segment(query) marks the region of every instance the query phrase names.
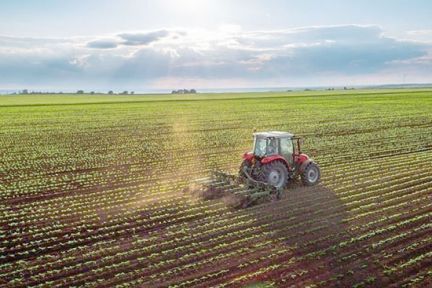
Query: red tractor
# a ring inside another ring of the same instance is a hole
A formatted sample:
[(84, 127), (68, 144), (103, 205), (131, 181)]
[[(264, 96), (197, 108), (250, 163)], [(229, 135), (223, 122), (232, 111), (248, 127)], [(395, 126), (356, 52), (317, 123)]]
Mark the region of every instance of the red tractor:
[(254, 142), (253, 151), (245, 153), (242, 162), (238, 176), (219, 171), (214, 171), (211, 177), (197, 179), (195, 184), (199, 184), (197, 189), (193, 189), (194, 193), (198, 193), (203, 199), (212, 199), (223, 197), (226, 204), (232, 207), (246, 207), (260, 199), (265, 198), (272, 200), (278, 200), (288, 183), (292, 180), (300, 177), (304, 185), (309, 186), (317, 184), (320, 179), (320, 170), (317, 164), (305, 154), (301, 153), (300, 142), (300, 138), (288, 132), (282, 132), (273, 131), (267, 132), (254, 133)]
[(266, 183), (278, 189), (284, 189), (290, 180), (300, 176), (303, 184), (307, 186), (311, 186), (317, 184), (320, 179), (320, 170), (317, 164), (305, 154), (301, 152), (300, 142), (301, 138), (296, 137), (292, 134), (287, 132), (272, 131), (270, 132), (264, 132), (254, 133), (254, 140), (253, 151), (245, 153), (243, 156), (244, 159), (240, 167), (239, 176), (244, 179), (253, 182), (261, 182)]

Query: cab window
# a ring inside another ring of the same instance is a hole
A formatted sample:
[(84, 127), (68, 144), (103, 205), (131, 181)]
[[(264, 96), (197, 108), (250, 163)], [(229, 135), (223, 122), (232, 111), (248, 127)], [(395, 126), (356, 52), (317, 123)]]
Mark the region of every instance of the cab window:
[(265, 138), (257, 138), (255, 142), (255, 147), (254, 154), (259, 157), (261, 157), (265, 156), (266, 153), (267, 141)]
[(267, 151), (266, 153), (268, 156), (278, 154), (278, 150), (277, 139), (275, 138), (268, 138), (267, 141)]
[(291, 162), (292, 161), (293, 149), (293, 143), (291, 139), (287, 138), (281, 138), (280, 141), (280, 147), (282, 156), (284, 156), (287, 160)]

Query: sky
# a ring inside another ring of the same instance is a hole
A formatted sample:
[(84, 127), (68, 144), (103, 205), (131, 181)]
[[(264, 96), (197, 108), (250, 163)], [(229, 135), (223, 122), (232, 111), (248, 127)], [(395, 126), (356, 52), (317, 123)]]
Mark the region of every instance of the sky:
[(432, 83), (432, 1), (372, 0), (291, 1), (287, 0), (51, 0), (0, 0), (0, 89), (21, 89), (59, 91), (71, 91), (79, 89), (100, 91), (115, 90), (154, 91), (184, 88), (211, 89), (278, 87), (377, 85), (396, 83)]

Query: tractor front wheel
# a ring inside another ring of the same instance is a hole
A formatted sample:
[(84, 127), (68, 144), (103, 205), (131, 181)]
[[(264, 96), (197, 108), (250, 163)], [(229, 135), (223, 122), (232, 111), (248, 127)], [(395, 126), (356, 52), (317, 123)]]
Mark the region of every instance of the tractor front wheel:
[(286, 166), (280, 161), (273, 161), (273, 162), (263, 165), (263, 169), (265, 181), (266, 182), (271, 185), (278, 189), (283, 188), (287, 185), (288, 179), (288, 171)]
[(311, 186), (315, 185), (319, 182), (320, 178), (320, 171), (319, 167), (316, 163), (312, 162), (310, 162), (306, 167), (301, 175), (301, 177), (302, 181), (305, 186)]

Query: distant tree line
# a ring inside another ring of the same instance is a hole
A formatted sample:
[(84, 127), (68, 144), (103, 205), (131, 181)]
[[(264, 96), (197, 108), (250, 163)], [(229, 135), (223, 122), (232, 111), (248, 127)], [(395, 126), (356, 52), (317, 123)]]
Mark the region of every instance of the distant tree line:
[[(121, 95), (134, 95), (135, 93), (134, 91), (130, 91), (130, 92), (126, 90), (118, 93), (113, 92), (115, 91), (110, 90), (105, 94), (112, 95), (116, 94)], [(86, 94), (86, 92), (82, 90), (79, 90), (75, 93), (78, 94)], [(89, 94), (96, 94), (94, 93), (96, 92), (93, 91), (89, 92)], [(99, 93), (98, 91), (98, 94), (102, 94), (104, 93)]]
[[(348, 87), (344, 86), (343, 89), (344, 90), (355, 90), (355, 88), (353, 87)], [(327, 88), (326, 90), (333, 91), (336, 89), (332, 87), (331, 88)]]
[[(24, 94), (24, 95), (29, 94), (62, 94), (65, 93), (61, 91), (59, 92), (55, 92), (35, 91), (29, 91), (28, 89), (24, 89), (20, 91), (19, 90), (18, 94)], [(106, 93), (106, 94), (111, 95), (117, 94), (120, 95), (133, 95), (136, 93), (133, 91), (125, 91), (127, 90), (117, 93), (116, 93), (111, 90)], [(89, 94), (93, 95), (96, 94), (104, 94), (104, 93), (92, 91), (87, 92), (83, 90), (78, 90), (73, 94)], [(16, 92), (15, 92), (11, 94), (17, 94)], [(69, 92), (65, 92), (68, 93), (69, 95)]]
[[(63, 94), (65, 92), (59, 91), (61, 92), (54, 92), (34, 91), (30, 91), (27, 89), (22, 89), (18, 94)], [(171, 94), (195, 94), (198, 92), (194, 89), (180, 89), (176, 90), (172, 90)], [(111, 90), (109, 90), (106, 94), (111, 95), (133, 95), (136, 93), (133, 91), (127, 91), (127, 90), (120, 92), (117, 93)], [(316, 89), (319, 90), (328, 90), (330, 91), (343, 89), (344, 90), (353, 90), (356, 88), (352, 87), (348, 87), (346, 86), (342, 88), (333, 88), (335, 87)], [(105, 93), (98, 92), (92, 91), (87, 92), (83, 90), (78, 90), (74, 93), (77, 94), (92, 94), (90, 95), (99, 94), (105, 94)], [(305, 88), (304, 91), (314, 91), (314, 89), (309, 88)], [(291, 92), (294, 90), (286, 90), (286, 92)], [(17, 92), (15, 92), (11, 94), (17, 94)]]
[(189, 89), (191, 90), (185, 89), (180, 89), (178, 90), (174, 90), (170, 93), (173, 94), (194, 94), (198, 92), (194, 89)]
[[(63, 94), (63, 92), (59, 91), (61, 92), (53, 92), (37, 91), (30, 91), (27, 89), (26, 89), (19, 91), (18, 95), (19, 94), (25, 94), (23, 95), (30, 94)], [(11, 94), (18, 94), (15, 92), (13, 93)]]
[[(18, 92), (18, 94), (61, 94), (65, 93), (61, 91), (59, 92), (54, 92), (34, 91), (29, 91), (28, 89), (24, 89)], [(194, 89), (189, 89), (191, 90), (185, 89), (181, 89), (177, 90), (174, 90), (170, 93), (175, 94), (194, 94), (198, 92)], [(105, 94), (112, 95), (133, 95), (136, 93), (133, 91), (127, 91), (127, 90), (120, 92), (117, 93), (111, 90), (110, 90)], [(99, 94), (104, 94), (104, 93), (92, 91), (87, 92), (81, 89), (76, 91), (74, 94), (92, 94), (90, 95)], [(13, 94), (17, 94), (16, 91), (15, 93), (11, 93)], [(64, 92), (68, 94), (70, 93), (68, 92)]]

